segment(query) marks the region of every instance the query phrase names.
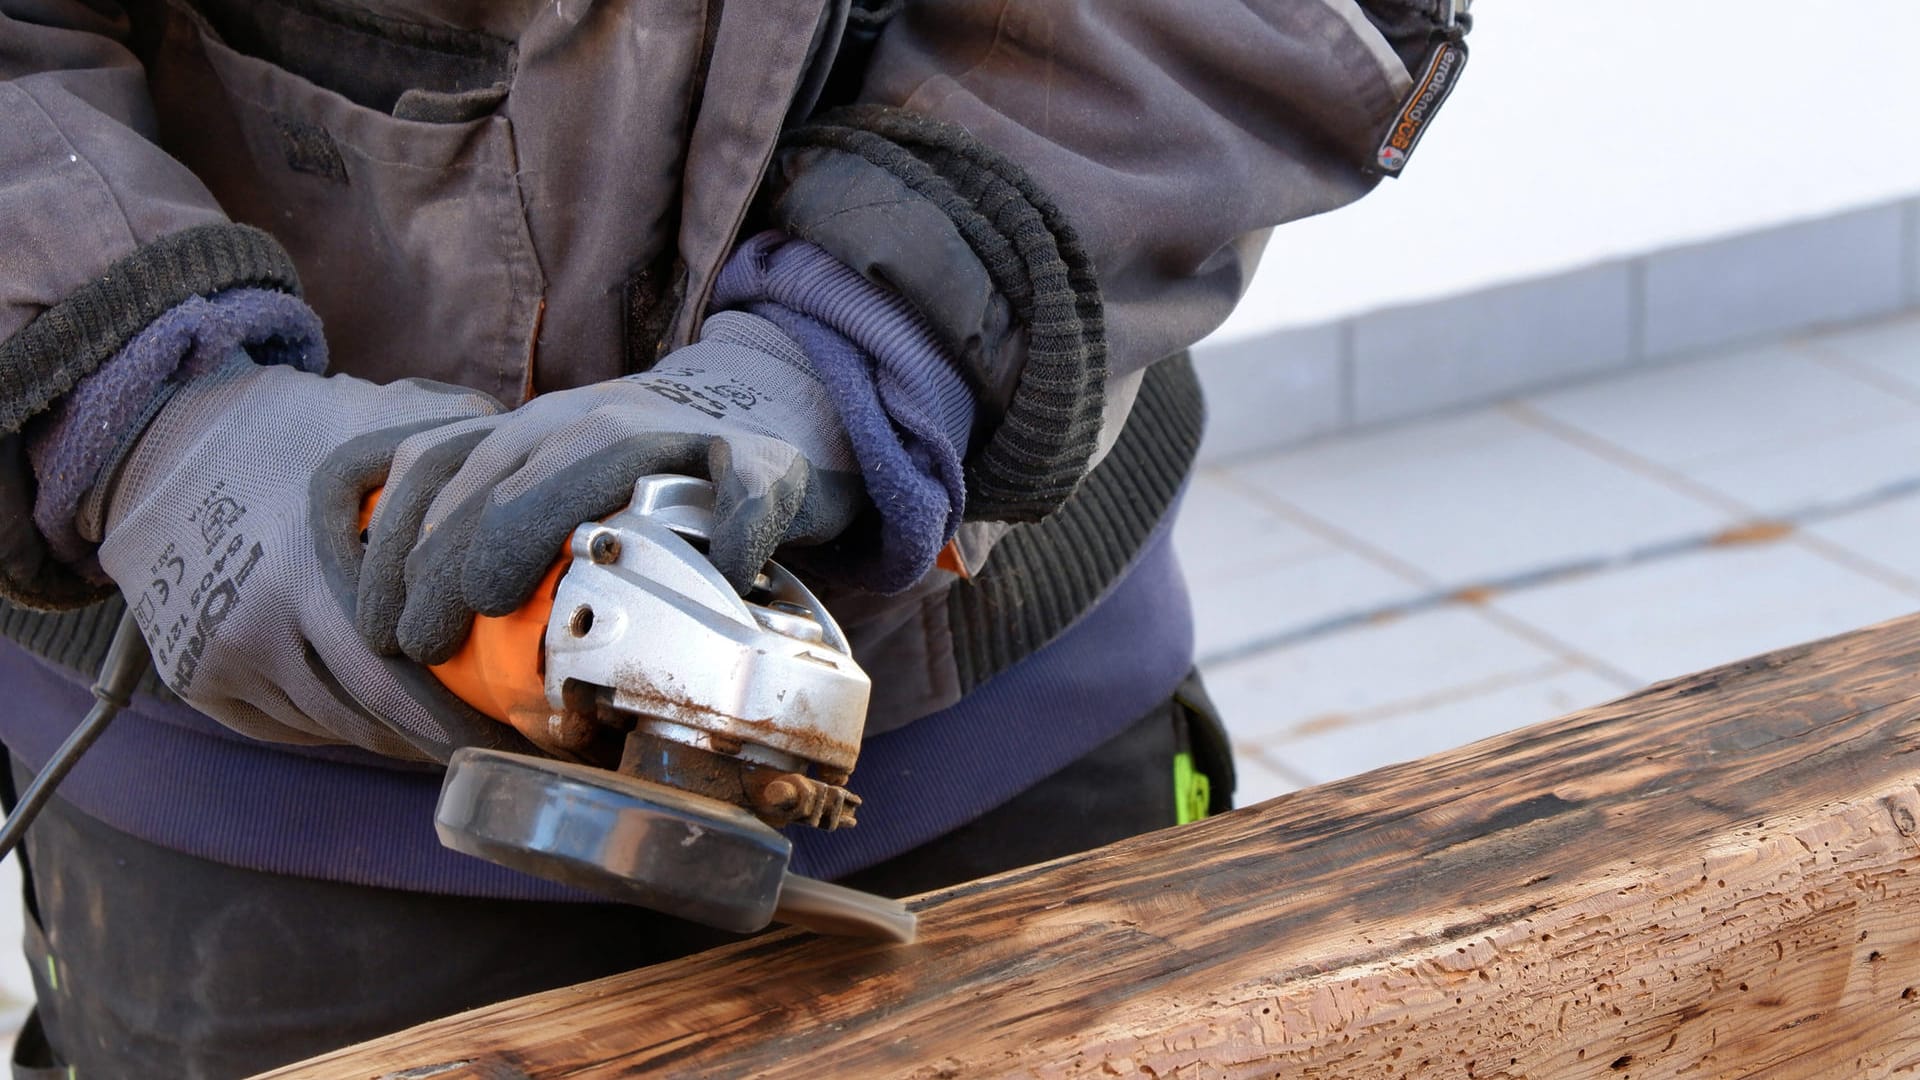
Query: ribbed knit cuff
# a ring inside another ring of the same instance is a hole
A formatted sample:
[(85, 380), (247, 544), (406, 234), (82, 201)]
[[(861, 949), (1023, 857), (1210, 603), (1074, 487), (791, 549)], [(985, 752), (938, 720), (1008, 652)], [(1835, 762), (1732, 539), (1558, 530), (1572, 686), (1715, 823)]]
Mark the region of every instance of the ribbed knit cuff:
[(877, 380), (888, 382), (896, 395), (910, 399), (916, 412), (931, 418), (950, 445), (964, 457), (975, 416), (974, 396), (926, 322), (901, 295), (869, 281), (818, 246), (769, 231), (744, 241), (722, 270), (715, 287), (714, 306), (726, 307), (758, 300), (769, 300), (818, 319), (851, 340), (873, 359)]
[(1183, 353), (1147, 368), (1137, 398), (1112, 448), (1061, 509), (1044, 521), (1015, 526), (997, 541), (981, 573), (948, 593), (947, 608), (954, 663), (964, 695), (1054, 640), (1094, 605), (1128, 570), (1167, 515), (1192, 470), (1204, 424), (1204, 404), (1190, 358)]
[(248, 226), (220, 223), (199, 226), (160, 238), (116, 262), (106, 272), (45, 311), (0, 346), (0, 381), (9, 391), (0, 402), (0, 435), (12, 434), (121, 349), (157, 317), (188, 299), (239, 287), (269, 288), (299, 294), (297, 275), (289, 256), (270, 235)]
[(800, 344), (812, 369), (828, 391), (855, 456), (879, 525), (876, 530), (855, 529), (837, 539), (830, 565), (817, 558), (815, 568), (837, 579), (884, 595), (910, 588), (933, 567), (940, 549), (958, 531), (967, 498), (963, 457), (973, 422), (972, 394), (924, 320), (899, 295), (868, 281), (816, 246), (768, 231), (743, 242), (722, 269), (713, 292), (716, 306), (746, 308), (779, 328)]
[[(858, 270), (875, 263), (874, 249), (897, 243), (890, 234), (914, 227), (918, 210), (930, 203), (949, 222), (1012, 316), (1023, 330), (1025, 351), (1016, 370), (1006, 370), (1004, 355), (969, 356), (977, 389), (990, 396), (1010, 382), (1013, 388), (999, 424), (968, 457), (968, 518), (975, 520), (1032, 521), (1050, 514), (1069, 497), (1086, 473), (1102, 423), (1107, 367), (1102, 303), (1090, 260), (1058, 205), (1016, 165), (956, 126), (898, 109), (862, 105), (827, 113), (789, 137), (790, 162), (802, 164), (773, 203), (774, 221), (784, 229), (818, 244)], [(803, 167), (809, 152), (824, 163), (858, 161), (895, 179), (904, 193), (900, 200), (849, 203), (833, 186), (847, 179), (830, 168)], [(955, 341), (1008, 338), (987, 328), (957, 328), (939, 315), (945, 303), (936, 283), (907, 289), (908, 297)], [(991, 315), (994, 307), (968, 309)]]
[(0, 383), (8, 392), (0, 400), (0, 598), (39, 609), (70, 609), (109, 596), (111, 589), (81, 579), (52, 553), (31, 519), (36, 487), (20, 432), (25, 422), (49, 408), (156, 319), (188, 299), (244, 286), (298, 293), (297, 275), (290, 258), (270, 235), (248, 226), (223, 223), (199, 226), (160, 238), (111, 265), (106, 272), (60, 301), (0, 345)]

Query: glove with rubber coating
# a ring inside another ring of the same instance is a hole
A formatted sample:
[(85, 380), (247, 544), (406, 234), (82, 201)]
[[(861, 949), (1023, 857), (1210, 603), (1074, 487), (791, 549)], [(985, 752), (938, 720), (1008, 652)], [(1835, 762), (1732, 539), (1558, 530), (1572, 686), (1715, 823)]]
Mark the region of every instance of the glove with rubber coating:
[(648, 373), (539, 396), (513, 412), (422, 433), (400, 446), (394, 475), (372, 519), (358, 599), (359, 628), (373, 650), (431, 664), (447, 661), (466, 639), (474, 614), (504, 615), (524, 604), (577, 525), (606, 516), (628, 504), (636, 478), (671, 472), (707, 478), (716, 486), (716, 514), (708, 558), (743, 593), (777, 546), (791, 542), (821, 544), (841, 534), (868, 503), (858, 467), (832, 400), (797, 343), (761, 317), (725, 311), (709, 318), (700, 342), (674, 352)]
[(380, 386), (347, 376), (325, 377), (284, 366), (259, 366), (237, 348), (227, 362), (173, 390), (100, 490), (105, 492), (99, 562), (125, 593), (164, 680), (180, 697), (227, 726), (258, 739), (306, 744), (346, 742), (389, 756), (441, 760), (461, 745), (522, 746), (513, 731), (462, 706), (417, 665), (375, 657), (354, 629), (352, 608), (360, 557), (360, 513), (363, 496), (385, 479), (395, 449), (408, 435), (500, 411), (499, 403), (477, 392), (415, 380)]

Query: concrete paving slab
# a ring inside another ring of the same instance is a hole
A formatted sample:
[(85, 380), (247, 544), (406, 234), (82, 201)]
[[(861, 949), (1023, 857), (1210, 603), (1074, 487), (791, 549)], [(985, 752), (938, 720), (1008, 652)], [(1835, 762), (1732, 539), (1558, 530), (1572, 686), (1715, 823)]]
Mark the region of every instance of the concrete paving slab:
[(1686, 470), (1815, 442), (1868, 428), (1920, 421), (1920, 406), (1826, 365), (1786, 344), (1773, 343), (1526, 398), (1526, 405), (1551, 419), (1659, 465)]
[(1680, 470), (1689, 480), (1752, 509), (1758, 515), (1779, 517), (1839, 506), (1870, 496), (1920, 476), (1920, 417), (1898, 423), (1866, 426), (1796, 443), (1771, 445), (1736, 455), (1724, 455)]
[(1266, 743), (1343, 723), (1352, 716), (1503, 681), (1523, 681), (1564, 669), (1564, 659), (1499, 626), (1468, 606), (1451, 606), (1336, 633), (1235, 661), (1202, 667), (1207, 686), (1235, 742)]
[[(1426, 593), (1427, 586), (1396, 573), (1361, 554), (1330, 548), (1307, 556), (1263, 566), (1250, 566), (1224, 576), (1197, 569), (1188, 581), (1196, 619), (1196, 656), (1205, 664), (1220, 655), (1357, 612), (1408, 601)], [(1187, 566), (1204, 567), (1205, 555), (1186, 560)]]
[(1908, 307), (1920, 305), (1920, 199), (1909, 198), (1903, 201), (1905, 263), (1903, 276), (1904, 298)]
[(1358, 436), (1232, 467), (1233, 479), (1273, 496), (1419, 573), (1437, 587), (1454, 587), (1625, 552), (1671, 539), (1712, 533), (1736, 521), (1730, 513), (1500, 412), (1490, 409)]
[(1266, 501), (1228, 482), (1218, 469), (1198, 469), (1185, 493), (1172, 538), (1189, 581), (1234, 578), (1246, 572), (1326, 554), (1336, 550), (1326, 539), (1289, 520)]
[(1909, 495), (1857, 512), (1836, 517), (1809, 526), (1807, 531), (1908, 579), (1920, 584), (1920, 495)]
[(1266, 741), (1259, 746), (1261, 756), (1320, 783), (1355, 775), (1387, 764), (1411, 760), (1550, 719), (1622, 696), (1627, 690), (1599, 674), (1579, 667), (1512, 684), (1492, 687), (1465, 696), (1373, 716), (1303, 736)]
[(1920, 394), (1920, 313), (1809, 336), (1798, 342), (1800, 347), (1823, 359), (1866, 369), (1885, 376), (1911, 393)]
[(1509, 426), (1486, 421), (1496, 410), (1484, 409), (1424, 419), (1342, 436), (1299, 448), (1221, 465), (1219, 469), (1240, 484), (1245, 476), (1256, 474), (1269, 478), (1270, 486), (1320, 482), (1331, 483), (1402, 465), (1409, 457), (1421, 454), (1464, 452), (1499, 441), (1510, 434)]
[(1920, 598), (1817, 555), (1790, 539), (1775, 543), (1712, 548), (1513, 593), (1493, 600), (1498, 609), (1584, 654), (1649, 683), (1865, 626), (1920, 608)]

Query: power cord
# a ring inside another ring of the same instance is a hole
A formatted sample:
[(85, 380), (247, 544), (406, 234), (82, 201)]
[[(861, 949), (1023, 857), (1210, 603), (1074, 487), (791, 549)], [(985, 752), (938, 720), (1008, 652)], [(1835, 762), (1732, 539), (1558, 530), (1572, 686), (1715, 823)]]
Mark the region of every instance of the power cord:
[(146, 670), (149, 659), (147, 647), (130, 610), (122, 616), (91, 692), (97, 701), (79, 726), (72, 732), (26, 788), (0, 828), (0, 860), (17, 848), (26, 830), (59, 785), (106, 728), (110, 720), (128, 703), (134, 688)]

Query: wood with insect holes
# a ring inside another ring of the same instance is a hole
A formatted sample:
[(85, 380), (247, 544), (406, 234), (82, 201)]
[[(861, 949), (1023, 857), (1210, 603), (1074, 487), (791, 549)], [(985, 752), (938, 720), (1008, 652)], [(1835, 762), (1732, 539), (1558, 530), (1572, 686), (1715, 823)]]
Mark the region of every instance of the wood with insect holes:
[(866, 1076), (1521, 1077), (1878, 1077), (1920, 1074), (1920, 615), (1669, 682), (1614, 703), (1443, 754), (920, 898), (921, 941), (899, 948), (780, 932), (680, 961), (453, 1016), (271, 1074), (277, 1077), (505, 1078), (664, 1075)]

